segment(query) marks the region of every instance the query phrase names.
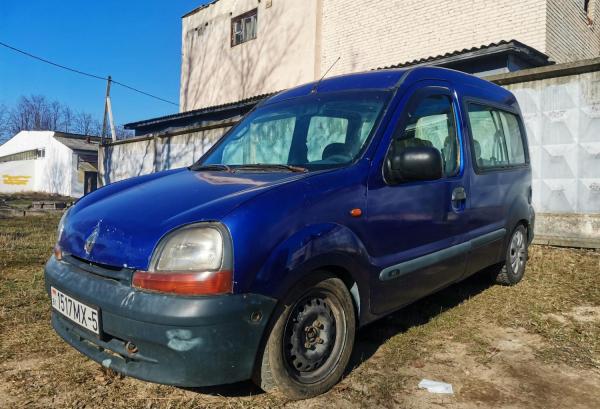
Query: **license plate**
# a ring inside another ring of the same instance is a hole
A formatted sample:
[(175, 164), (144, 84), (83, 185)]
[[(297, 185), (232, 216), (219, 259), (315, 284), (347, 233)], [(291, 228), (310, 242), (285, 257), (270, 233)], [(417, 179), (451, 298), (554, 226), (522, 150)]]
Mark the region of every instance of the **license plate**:
[(61, 314), (77, 324), (94, 333), (99, 335), (100, 328), (99, 321), (99, 314), (98, 310), (90, 306), (80, 302), (52, 287), (51, 288), (51, 293), (52, 307)]

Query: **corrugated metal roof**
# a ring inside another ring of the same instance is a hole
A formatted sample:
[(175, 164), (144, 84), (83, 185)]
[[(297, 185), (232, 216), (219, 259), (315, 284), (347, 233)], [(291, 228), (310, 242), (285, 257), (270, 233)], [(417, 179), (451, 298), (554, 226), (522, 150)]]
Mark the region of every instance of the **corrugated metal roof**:
[(533, 48), (513, 39), (508, 41), (504, 40), (476, 47), (461, 49), (434, 56), (426, 57), (383, 67), (378, 67), (377, 70), (386, 69), (402, 68), (404, 67), (434, 63), (438, 63), (442, 60), (452, 60), (456, 57), (463, 57), (467, 54), (473, 53), (475, 58), (483, 55), (511, 51), (520, 52), (529, 55), (534, 58), (544, 60), (550, 64), (554, 63), (549, 60), (549, 56)]
[(230, 109), (243, 107), (249, 105), (254, 105), (264, 99), (278, 93), (279, 91), (276, 92), (263, 94), (254, 96), (230, 103), (211, 106), (194, 110), (149, 119), (130, 123), (123, 125), (127, 129), (133, 129), (142, 126), (152, 125), (154, 123), (162, 122), (174, 119), (179, 119), (196, 116), (202, 114), (209, 113), (213, 113)]
[(96, 137), (83, 135), (62, 133), (60, 132), (55, 132), (54, 137), (59, 142), (73, 150), (84, 151), (97, 151), (99, 146), (100, 138)]

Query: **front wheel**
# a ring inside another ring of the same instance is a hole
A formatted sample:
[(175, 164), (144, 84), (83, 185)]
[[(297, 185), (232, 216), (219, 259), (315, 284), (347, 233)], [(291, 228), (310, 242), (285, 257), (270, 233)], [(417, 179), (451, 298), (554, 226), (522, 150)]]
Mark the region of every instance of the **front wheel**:
[(521, 281), (524, 275), (528, 254), (527, 231), (523, 225), (518, 225), (513, 232), (510, 238), (507, 248), (504, 262), (494, 280), (499, 284), (506, 285), (514, 285)]
[(349, 361), (354, 342), (356, 327), (356, 318), (353, 302), (349, 292), (342, 280), (326, 274), (320, 274), (309, 282), (301, 283), (287, 295), (276, 312), (275, 319), (259, 359), (254, 381), (266, 392), (278, 392), (291, 399), (306, 399), (326, 392), (340, 380)]

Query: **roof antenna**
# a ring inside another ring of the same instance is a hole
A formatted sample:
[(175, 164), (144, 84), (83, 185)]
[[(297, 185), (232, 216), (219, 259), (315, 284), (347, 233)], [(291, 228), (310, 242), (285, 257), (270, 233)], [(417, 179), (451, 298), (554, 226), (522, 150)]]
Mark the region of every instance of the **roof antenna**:
[(325, 77), (337, 63), (341, 58), (341, 56), (339, 56), (328, 69), (314, 86), (311, 91), (311, 93), (316, 93), (320, 84)]

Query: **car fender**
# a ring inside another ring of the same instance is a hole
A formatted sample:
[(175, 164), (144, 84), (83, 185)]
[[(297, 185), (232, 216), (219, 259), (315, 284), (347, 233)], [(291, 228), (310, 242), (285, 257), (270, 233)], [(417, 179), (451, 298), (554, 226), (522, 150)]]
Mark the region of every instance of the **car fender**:
[(362, 242), (352, 230), (340, 224), (332, 223), (324, 223), (310, 225), (297, 232), (276, 246), (256, 276), (251, 291), (278, 299), (282, 298), (296, 284), (318, 270), (327, 270), (343, 279), (348, 286), (355, 302), (356, 309), (361, 315), (369, 312), (369, 271), (368, 254)]

